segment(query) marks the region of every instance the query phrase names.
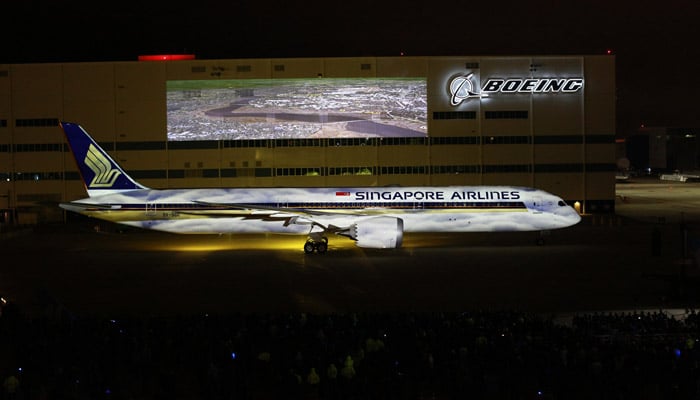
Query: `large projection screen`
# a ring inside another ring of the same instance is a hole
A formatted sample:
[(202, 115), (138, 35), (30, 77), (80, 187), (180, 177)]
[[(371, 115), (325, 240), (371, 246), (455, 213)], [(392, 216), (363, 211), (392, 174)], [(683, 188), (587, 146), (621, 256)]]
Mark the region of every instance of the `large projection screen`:
[(299, 139), (322, 138), (413, 137), (427, 137), (427, 94), (425, 78), (313, 78), (309, 79), (247, 79), (225, 80), (180, 80), (167, 82), (167, 125), (169, 141), (200, 140), (245, 140), (289, 138)]

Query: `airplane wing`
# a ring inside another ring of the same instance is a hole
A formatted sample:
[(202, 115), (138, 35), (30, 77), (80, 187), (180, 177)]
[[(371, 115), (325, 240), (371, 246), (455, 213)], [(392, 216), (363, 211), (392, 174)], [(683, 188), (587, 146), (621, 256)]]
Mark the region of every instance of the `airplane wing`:
[(230, 211), (236, 210), (253, 212), (242, 215), (243, 219), (259, 219), (269, 221), (284, 221), (285, 226), (293, 223), (307, 225), (320, 228), (324, 231), (331, 233), (342, 234), (350, 229), (350, 226), (338, 226), (331, 224), (324, 224), (319, 222), (314, 219), (315, 216), (336, 216), (345, 215), (355, 217), (370, 215), (369, 213), (349, 213), (345, 210), (331, 211), (324, 211), (315, 209), (303, 208), (287, 208), (273, 207), (256, 204), (232, 203), (215, 203), (199, 201), (193, 201), (193, 203), (210, 207), (215, 207), (218, 209), (198, 212), (194, 211), (191, 214), (215, 216), (216, 215), (230, 215)]
[(93, 203), (71, 202), (63, 202), (58, 205), (62, 208), (73, 211), (82, 212), (80, 211), (99, 210), (115, 210), (123, 208), (121, 205), (103, 204)]
[[(340, 209), (336, 211), (330, 210), (321, 210), (310, 208), (296, 208), (284, 207), (286, 208), (266, 206), (258, 204), (226, 203), (214, 203), (199, 201), (193, 201), (193, 203), (217, 208), (222, 211), (231, 210), (265, 211), (267, 212), (284, 214), (309, 216), (336, 215), (345, 215), (360, 216), (371, 215), (372, 213), (365, 210), (359, 212), (348, 213), (346, 209)], [(210, 211), (204, 212), (209, 214)]]
[[(292, 224), (305, 225), (310, 227), (310, 233), (317, 232), (323, 232), (343, 235), (347, 235), (350, 232), (352, 223), (345, 226), (340, 226), (329, 223), (323, 223), (318, 221), (315, 217), (327, 215), (330, 216), (338, 216), (343, 215), (355, 217), (361, 216), (361, 214), (335, 213), (327, 213), (315, 210), (313, 210), (267, 207), (255, 205), (237, 204), (218, 204), (202, 202), (197, 202), (198, 204), (221, 207), (215, 210), (189, 211), (178, 211), (179, 214), (186, 214), (200, 216), (206, 216), (210, 218), (230, 218), (232, 214), (244, 220), (279, 221), (285, 226)], [(247, 211), (240, 214), (235, 214), (235, 211)]]

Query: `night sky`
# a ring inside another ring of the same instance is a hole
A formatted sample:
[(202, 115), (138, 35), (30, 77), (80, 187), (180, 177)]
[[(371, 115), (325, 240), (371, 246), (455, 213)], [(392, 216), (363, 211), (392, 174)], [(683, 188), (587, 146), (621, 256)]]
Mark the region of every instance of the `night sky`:
[(603, 54), (612, 49), (617, 64), (618, 136), (629, 135), (641, 125), (700, 128), (700, 105), (697, 99), (700, 86), (700, 1), (548, 1), (540, 0), (459, 2), (442, 0), (416, 1), (376, 0), (328, 1), (212, 1), (176, 2), (123, 1), (111, 6), (111, 2), (25, 1), (5, 2), (0, 27), (3, 39), (0, 63), (131, 61), (143, 54), (192, 53), (200, 59), (364, 56), (573, 55)]

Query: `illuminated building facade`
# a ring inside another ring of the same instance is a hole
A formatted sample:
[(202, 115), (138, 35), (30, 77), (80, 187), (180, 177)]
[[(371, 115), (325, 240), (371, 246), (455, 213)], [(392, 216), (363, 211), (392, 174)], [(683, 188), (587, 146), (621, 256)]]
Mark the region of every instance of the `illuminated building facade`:
[(532, 186), (557, 194), (585, 213), (614, 213), (615, 157), (615, 56), (600, 56), (531, 56), (387, 57), (199, 60), (151, 57), (145, 61), (0, 65), (0, 222), (31, 223), (64, 219), (62, 209), (47, 204), (85, 197), (84, 189), (58, 124), (62, 120), (80, 123), (133, 177), (152, 188), (217, 187), (248, 187), (506, 185)]

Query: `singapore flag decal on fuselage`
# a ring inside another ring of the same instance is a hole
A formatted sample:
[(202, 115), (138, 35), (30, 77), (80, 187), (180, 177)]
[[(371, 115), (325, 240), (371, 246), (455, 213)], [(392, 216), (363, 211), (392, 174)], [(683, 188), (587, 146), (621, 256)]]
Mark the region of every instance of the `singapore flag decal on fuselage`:
[(534, 188), (506, 186), (457, 186), (437, 187), (247, 188), (171, 189), (150, 189), (133, 180), (92, 138), (80, 125), (62, 121), (62, 127), (88, 191), (88, 198), (61, 203), (62, 208), (93, 217), (140, 228), (179, 233), (273, 233), (307, 235), (303, 251), (323, 253), (327, 250), (329, 235), (340, 235), (353, 239), (357, 246), (365, 248), (401, 248), (404, 232), (484, 232), (507, 231), (544, 231), (572, 226), (580, 221), (579, 214), (556, 195)]

